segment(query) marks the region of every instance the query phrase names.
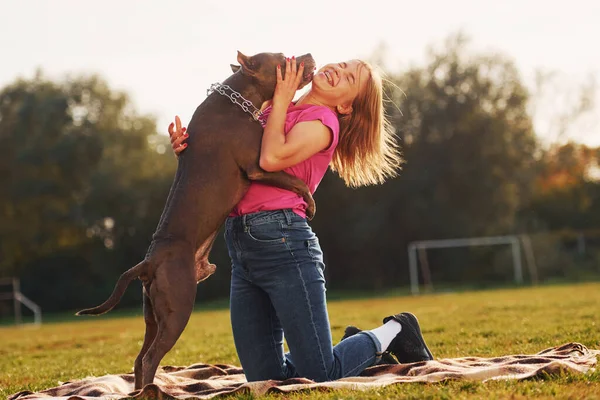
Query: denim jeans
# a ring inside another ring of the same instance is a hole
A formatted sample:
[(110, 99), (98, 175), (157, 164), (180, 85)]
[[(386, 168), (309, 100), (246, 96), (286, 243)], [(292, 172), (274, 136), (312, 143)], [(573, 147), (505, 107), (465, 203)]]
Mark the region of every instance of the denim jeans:
[[(236, 350), (248, 381), (254, 381), (271, 379), (280, 380), (295, 377), (304, 377), (317, 381), (327, 381), (360, 374), (366, 368), (375, 364), (380, 358), (381, 344), (371, 332), (362, 332), (346, 339), (333, 347), (326, 303), (323, 255), (317, 238), (305, 220), (289, 209), (272, 211), (264, 211), (227, 219), (225, 237), (232, 264), (230, 303), (231, 320)], [(284, 333), (290, 352), (284, 355)]]

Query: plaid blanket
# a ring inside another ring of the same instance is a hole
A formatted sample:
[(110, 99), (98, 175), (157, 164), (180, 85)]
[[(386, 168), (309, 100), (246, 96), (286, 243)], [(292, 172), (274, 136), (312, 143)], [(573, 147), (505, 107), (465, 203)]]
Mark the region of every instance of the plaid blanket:
[(25, 391), (10, 395), (9, 400), (50, 399), (106, 399), (143, 398), (163, 399), (168, 398), (185, 398), (204, 399), (233, 394), (251, 393), (257, 395), (268, 393), (285, 393), (297, 391), (348, 389), (362, 390), (378, 388), (389, 385), (407, 382), (438, 382), (446, 380), (473, 380), (482, 381), (504, 379), (519, 380), (568, 372), (573, 373), (585, 373), (593, 369), (597, 361), (596, 356), (600, 354), (600, 350), (590, 350), (578, 343), (569, 343), (564, 345), (547, 349), (533, 355), (510, 355), (492, 358), (468, 357), (438, 360), (408, 364), (384, 365), (367, 368), (361, 376), (345, 378), (336, 381), (319, 383), (303, 378), (297, 378), (280, 381), (273, 380), (247, 383), (241, 368), (230, 365), (195, 364), (185, 367), (166, 366), (161, 368), (156, 376), (154, 384), (148, 385), (143, 390), (133, 391), (133, 374), (110, 375), (99, 377), (91, 377), (76, 381), (64, 383), (60, 386), (35, 393)]

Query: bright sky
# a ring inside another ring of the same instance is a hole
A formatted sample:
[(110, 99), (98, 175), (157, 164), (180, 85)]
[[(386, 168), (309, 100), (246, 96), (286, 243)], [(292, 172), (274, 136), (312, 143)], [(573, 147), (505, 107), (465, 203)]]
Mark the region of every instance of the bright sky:
[[(158, 115), (159, 129), (166, 126), (176, 113), (188, 122), (197, 105), (204, 99), (209, 85), (229, 76), (229, 63), (235, 63), (236, 49), (248, 54), (264, 51), (283, 52), (291, 56), (311, 52), (319, 64), (369, 56), (380, 43), (386, 43), (389, 53), (389, 67), (395, 71), (422, 61), (428, 44), (440, 45), (448, 34), (461, 29), (472, 37), (472, 49), (500, 51), (514, 59), (526, 80), (530, 80), (536, 68), (559, 71), (566, 87), (573, 87), (591, 73), (600, 81), (600, 52), (597, 47), (600, 36), (600, 1), (571, 0), (567, 2), (531, 0), (422, 0), (418, 1), (392, 0), (343, 1), (319, 0), (286, 1), (188, 0), (111, 0), (97, 1), (67, 0), (0, 0), (0, 47), (3, 51), (0, 66), (0, 88), (20, 77), (31, 78), (38, 67), (54, 79), (68, 74), (100, 73), (112, 87), (129, 92), (138, 111)], [(587, 118), (583, 129), (571, 133), (571, 138), (594, 145), (600, 145), (599, 105), (595, 115)], [(538, 129), (544, 133), (557, 105), (549, 104), (546, 118), (537, 122)]]

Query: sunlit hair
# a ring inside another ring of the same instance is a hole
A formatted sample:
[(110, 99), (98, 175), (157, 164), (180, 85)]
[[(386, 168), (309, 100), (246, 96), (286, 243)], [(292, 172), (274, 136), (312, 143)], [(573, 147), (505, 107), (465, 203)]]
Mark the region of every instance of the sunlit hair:
[(369, 77), (364, 89), (357, 96), (352, 104), (353, 111), (347, 115), (339, 115), (340, 131), (338, 144), (334, 153), (330, 166), (344, 181), (347, 186), (354, 187), (381, 184), (388, 178), (396, 176), (402, 161), (399, 147), (395, 140), (394, 130), (385, 115), (383, 101), (383, 85), (381, 75), (368, 63), (361, 61), (363, 67), (368, 69)]

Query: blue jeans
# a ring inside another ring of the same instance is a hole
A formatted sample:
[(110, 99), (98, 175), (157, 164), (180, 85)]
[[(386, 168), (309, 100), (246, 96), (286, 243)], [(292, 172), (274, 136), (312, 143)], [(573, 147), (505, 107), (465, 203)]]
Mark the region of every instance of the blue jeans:
[[(280, 380), (295, 377), (304, 377), (317, 381), (327, 381), (360, 374), (366, 368), (375, 364), (380, 358), (381, 344), (371, 332), (362, 332), (346, 339), (333, 347), (326, 303), (323, 255), (317, 238), (305, 220), (289, 209), (273, 211), (265, 211), (226, 219), (225, 237), (232, 262), (232, 273), (230, 303), (231, 321), (236, 349), (248, 382), (271, 379)], [(284, 354), (284, 331), (290, 353)]]

